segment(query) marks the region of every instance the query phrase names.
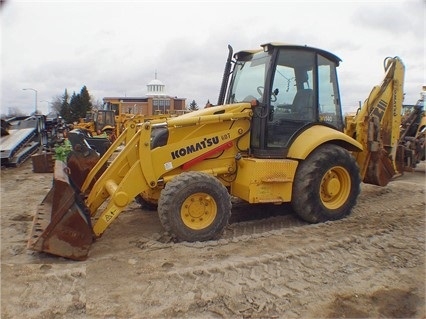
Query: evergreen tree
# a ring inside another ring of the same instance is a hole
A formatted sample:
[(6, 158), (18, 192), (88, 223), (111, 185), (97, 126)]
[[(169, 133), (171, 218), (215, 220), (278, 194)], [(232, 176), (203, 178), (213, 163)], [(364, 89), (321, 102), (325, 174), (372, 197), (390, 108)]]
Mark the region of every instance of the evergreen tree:
[(190, 111), (194, 111), (198, 110), (198, 106), (195, 100), (193, 100), (189, 105), (189, 109)]
[(66, 123), (71, 123), (71, 113), (70, 106), (68, 100), (69, 100), (69, 96), (66, 88), (65, 91), (62, 97), (61, 98), (61, 105), (59, 113)]
[(62, 97), (62, 102), (60, 112), (60, 114), (66, 123), (78, 122), (80, 118), (85, 118), (87, 112), (91, 111), (93, 107), (92, 105), (91, 98), (86, 86), (83, 86), (79, 94), (73, 93), (70, 99), (67, 89)]
[(71, 122), (78, 122), (81, 117), (85, 118), (85, 113), (82, 117), (81, 114), (82, 110), (81, 99), (80, 95), (73, 92), (73, 93), (70, 100), (70, 118)]
[(92, 110), (92, 106), (91, 97), (88, 91), (86, 86), (83, 86), (80, 92), (81, 104), (82, 108), (84, 111), (84, 117), (86, 113)]

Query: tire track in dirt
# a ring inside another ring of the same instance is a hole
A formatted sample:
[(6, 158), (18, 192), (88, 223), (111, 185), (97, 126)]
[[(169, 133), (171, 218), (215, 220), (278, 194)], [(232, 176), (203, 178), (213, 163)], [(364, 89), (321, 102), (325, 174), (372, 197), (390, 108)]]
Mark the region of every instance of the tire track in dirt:
[[(395, 227), (393, 223), (386, 223), (379, 229), (372, 228), (357, 235), (350, 235), (337, 240), (322, 241), (308, 247), (298, 246), (288, 249), (284, 252), (269, 253), (256, 257), (230, 259), (210, 266), (191, 267), (170, 271), (166, 276), (162, 275), (157, 279), (151, 277), (149, 287), (143, 294), (142, 301), (152, 296), (161, 295), (174, 306), (163, 310), (165, 316), (190, 316), (191, 308), (197, 309), (203, 304), (206, 310), (227, 317), (255, 314), (276, 315), (287, 317), (300, 316), (306, 305), (296, 303), (297, 296), (303, 295), (303, 299), (314, 300), (321, 291), (315, 292), (311, 288), (325, 286), (320, 290), (325, 290), (328, 285), (344, 282), (348, 285), (352, 274), (356, 274), (357, 278), (368, 281), (373, 278), (378, 271), (391, 267), (406, 268), (414, 268), (422, 262), (424, 242), (415, 235), (407, 235), (407, 231), (416, 234), (424, 229), (424, 222), (416, 225), (404, 223), (402, 227)], [(167, 286), (178, 286), (185, 295), (181, 296), (169, 295)], [(400, 249), (395, 249), (397, 244), (406, 241), (413, 243), (412, 247), (402, 249), (405, 253), (401, 255)], [(317, 277), (318, 273), (329, 273), (331, 278), (324, 280), (324, 276)], [(387, 283), (388, 279), (384, 271), (380, 282)], [(387, 265), (383, 263), (383, 254), (389, 254)], [(403, 212), (406, 216), (413, 212), (411, 209)], [(160, 311), (154, 307), (152, 315)], [(220, 289), (216, 287), (216, 282), (221, 282)], [(410, 256), (420, 256), (416, 259), (409, 258)]]
[[(2, 276), (9, 277), (13, 276), (18, 278), (25, 284), (10, 284), (7, 291), (7, 297), (9, 302), (2, 302), (1, 306), (2, 310), (1, 317), (5, 319), (12, 318), (77, 318), (85, 316), (86, 298), (86, 269), (85, 265), (77, 264), (65, 268), (61, 265), (44, 264), (40, 265), (29, 264), (27, 265), (2, 264), (1, 272)], [(40, 291), (43, 291), (43, 296), (40, 296)], [(54, 301), (55, 307), (50, 306)], [(42, 276), (43, 280), (38, 279)]]
[[(186, 242), (178, 243), (178, 245), (200, 248), (210, 246), (214, 247), (231, 243), (266, 237), (273, 235), (286, 235), (298, 231), (298, 228), (302, 227), (302, 232), (309, 234), (311, 228), (326, 225), (332, 226), (333, 235), (346, 235), (348, 232), (373, 227), (383, 219), (383, 215), (392, 212), (397, 215), (402, 215), (398, 212), (402, 208), (419, 207), (425, 207), (425, 200), (424, 189), (402, 187), (393, 183), (387, 188), (363, 184), (363, 190), (357, 204), (349, 217), (341, 220), (319, 224), (310, 224), (297, 218), (288, 205), (281, 209), (280, 206), (265, 206), (275, 211), (271, 212), (263, 213), (263, 216), (274, 216), (272, 217), (262, 218), (258, 212), (253, 218), (250, 214), (256, 206), (245, 205), (238, 207), (237, 218), (234, 217), (234, 222), (229, 225), (221, 239), (211, 241), (191, 243)], [(135, 243), (140, 249), (164, 249), (172, 247), (177, 244), (169, 242), (170, 238), (165, 234), (161, 239), (156, 232), (153, 239), (148, 237)], [(249, 221), (239, 221), (247, 218), (254, 219)], [(240, 211), (245, 209), (249, 210), (245, 214)], [(368, 217), (368, 223), (363, 220)], [(262, 210), (261, 208), (257, 207), (257, 211)], [(339, 226), (343, 223), (344, 227)], [(398, 219), (397, 222), (402, 221)]]
[[(216, 259), (210, 264), (206, 262), (192, 265), (189, 259), (187, 268), (171, 263), (163, 270), (145, 276), (139, 273), (141, 286), (136, 302), (140, 303), (148, 317), (160, 314), (166, 317), (209, 317), (213, 315), (224, 317), (277, 316), (289, 318), (298, 317), (314, 309), (316, 303), (310, 304), (303, 300), (324, 300), (324, 295), (336, 290), (336, 285), (343, 291), (349, 288), (356, 289), (356, 281), (375, 281), (375, 287), (371, 287), (371, 293), (388, 286), (392, 279), (387, 273), (389, 269), (399, 270), (403, 279), (413, 269), (417, 270), (424, 262), (424, 191), (395, 187), (385, 191), (371, 188), (362, 196), (351, 217), (338, 221), (300, 227), (291, 227), (263, 232), (264, 228), (258, 233), (259, 221), (238, 223), (229, 226), (237, 228), (230, 237), (215, 242), (199, 243), (158, 243), (154, 246), (144, 245), (142, 250), (159, 249), (196, 249), (212, 246), (217, 253), (226, 246), (241, 245), (255, 245), (266, 248), (262, 255), (234, 255), (220, 260)], [(156, 302), (152, 297), (161, 295), (167, 303)], [(415, 286), (408, 278), (405, 282), (406, 289)], [(178, 287), (182, 294), (176, 295), (170, 287)], [(264, 223), (274, 223), (282, 217), (274, 217)], [(371, 203), (380, 199), (380, 204), (372, 207)]]

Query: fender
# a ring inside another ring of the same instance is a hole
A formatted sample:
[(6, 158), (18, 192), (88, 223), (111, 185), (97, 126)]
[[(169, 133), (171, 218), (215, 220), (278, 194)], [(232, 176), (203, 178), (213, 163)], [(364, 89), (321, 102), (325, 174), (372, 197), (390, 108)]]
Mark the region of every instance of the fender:
[(325, 143), (330, 142), (341, 146), (350, 151), (356, 152), (360, 152), (364, 149), (361, 144), (347, 135), (330, 127), (322, 125), (315, 125), (309, 127), (296, 138), (291, 145), (287, 157), (290, 158), (304, 160), (309, 154), (319, 146)]

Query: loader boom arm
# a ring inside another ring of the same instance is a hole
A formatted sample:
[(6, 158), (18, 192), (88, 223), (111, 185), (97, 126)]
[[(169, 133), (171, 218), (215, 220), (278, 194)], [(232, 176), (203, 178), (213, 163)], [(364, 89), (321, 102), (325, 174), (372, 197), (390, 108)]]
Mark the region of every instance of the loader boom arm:
[(399, 57), (385, 58), (385, 75), (381, 84), (373, 88), (369, 96), (353, 118), (347, 116), (346, 121), (345, 133), (355, 139), (362, 144), (364, 151), (354, 154), (357, 160), (360, 170), (362, 180), (367, 183), (383, 186), (387, 184), (394, 175), (398, 173), (396, 153), (400, 134), (401, 117), (403, 97), (404, 73), (405, 67)]
[[(209, 174), (216, 175), (230, 173), (235, 167), (236, 140), (247, 132), (250, 126), (251, 110), (250, 103), (241, 103), (233, 105), (233, 111), (216, 114), (209, 114), (203, 113), (199, 116), (182, 116), (165, 120), (156, 120), (144, 123), (125, 147), (112, 162), (108, 168), (96, 182), (87, 197), (86, 204), (92, 217), (97, 217), (93, 227), (94, 234), (99, 237), (112, 222), (138, 194), (148, 192), (157, 187), (159, 182), (167, 182), (182, 171), (185, 167), (205, 158), (207, 153), (211, 157), (229, 150), (230, 155), (221, 162), (215, 161), (215, 165), (209, 168)], [(152, 149), (150, 143), (152, 131), (155, 127), (181, 130), (182, 126), (192, 127), (188, 132), (197, 132), (196, 127), (205, 124), (216, 129), (205, 135), (201, 129), (199, 134), (191, 133), (192, 135), (177, 141), (169, 142), (163, 146)], [(108, 199), (107, 207), (96, 216), (99, 208)]]

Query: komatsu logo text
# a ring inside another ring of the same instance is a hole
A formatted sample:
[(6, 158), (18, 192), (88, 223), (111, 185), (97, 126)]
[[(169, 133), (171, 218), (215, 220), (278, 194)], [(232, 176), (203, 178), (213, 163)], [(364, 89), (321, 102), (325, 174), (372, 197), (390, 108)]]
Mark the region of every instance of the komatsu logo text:
[(172, 159), (174, 160), (200, 150), (207, 148), (211, 146), (219, 143), (219, 138), (217, 135), (216, 137), (210, 138), (205, 138), (201, 141), (196, 143), (179, 149), (171, 152)]

